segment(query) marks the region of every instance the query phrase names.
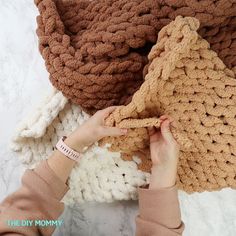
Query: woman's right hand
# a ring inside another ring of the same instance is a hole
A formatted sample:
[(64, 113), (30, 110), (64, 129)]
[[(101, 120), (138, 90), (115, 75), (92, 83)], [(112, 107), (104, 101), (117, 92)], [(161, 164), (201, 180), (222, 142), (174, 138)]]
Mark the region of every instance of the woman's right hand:
[(159, 131), (154, 128), (149, 128), (150, 143), (150, 147), (151, 157), (153, 165), (151, 170), (151, 174), (149, 188), (152, 189), (156, 189), (165, 188), (173, 186), (176, 182), (177, 170), (178, 159), (179, 153), (179, 147), (170, 130), (170, 126), (173, 121), (170, 117), (166, 116), (160, 117), (161, 121), (161, 126)]

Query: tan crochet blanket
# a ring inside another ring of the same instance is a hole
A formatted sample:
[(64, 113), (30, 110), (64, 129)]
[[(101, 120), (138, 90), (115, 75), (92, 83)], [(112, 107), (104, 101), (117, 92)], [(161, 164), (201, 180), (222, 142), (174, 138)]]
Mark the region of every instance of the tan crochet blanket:
[[(228, 69), (218, 57), (216, 53), (210, 49), (209, 43), (198, 35), (199, 21), (195, 18), (179, 16), (167, 26), (162, 29), (159, 33), (157, 44), (152, 49), (148, 57), (150, 63), (145, 81), (140, 88), (133, 96), (132, 101), (126, 106), (119, 107), (107, 120), (107, 124), (122, 127), (132, 128), (129, 132), (127, 137), (105, 139), (102, 143), (107, 142), (112, 143), (112, 150), (120, 150), (127, 155), (142, 151), (146, 156), (149, 143), (146, 128), (138, 128), (151, 125), (159, 126), (158, 116), (165, 114), (172, 116), (177, 124), (172, 130), (176, 139), (180, 144), (180, 161), (178, 169), (178, 184), (180, 188), (188, 192), (220, 189), (224, 187), (236, 187), (236, 82), (234, 72)], [(139, 167), (146, 171), (150, 170), (150, 159), (141, 156), (143, 161)]]
[(37, 32), (39, 39), (39, 48), (45, 62), (52, 84), (73, 102), (80, 105), (86, 110), (91, 112), (114, 104), (128, 104), (133, 94), (141, 86), (146, 70), (142, 70), (148, 62), (147, 57), (151, 47), (155, 44), (159, 30), (173, 20), (177, 15), (188, 16), (193, 16), (200, 20), (201, 24), (199, 34), (209, 41), (213, 50), (217, 52), (219, 56), (229, 68), (236, 66), (236, 0), (137, 0), (34, 0), (41, 14), (37, 19), (38, 27)]

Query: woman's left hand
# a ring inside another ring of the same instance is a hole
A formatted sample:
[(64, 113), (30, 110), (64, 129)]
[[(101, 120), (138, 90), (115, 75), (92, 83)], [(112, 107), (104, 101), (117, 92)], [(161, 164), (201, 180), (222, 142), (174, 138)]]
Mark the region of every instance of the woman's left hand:
[(79, 127), (69, 135), (65, 141), (66, 144), (73, 149), (79, 152), (83, 150), (83, 148), (89, 146), (103, 138), (107, 136), (119, 136), (124, 135), (127, 133), (127, 129), (123, 129), (116, 127), (111, 127), (105, 126), (105, 119), (118, 107), (116, 106), (112, 106), (101, 110), (97, 111), (94, 115), (87, 120), (84, 124)]

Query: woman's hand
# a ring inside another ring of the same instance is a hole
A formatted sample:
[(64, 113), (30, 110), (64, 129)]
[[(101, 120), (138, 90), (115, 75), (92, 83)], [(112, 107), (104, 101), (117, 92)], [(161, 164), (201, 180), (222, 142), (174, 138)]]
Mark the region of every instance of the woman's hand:
[(123, 129), (116, 127), (111, 127), (105, 126), (105, 120), (109, 115), (112, 112), (117, 108), (116, 106), (112, 106), (102, 110), (98, 111), (89, 119), (82, 125), (69, 135), (65, 141), (66, 144), (73, 149), (79, 152), (83, 150), (83, 148), (89, 146), (98, 141), (104, 137), (109, 136), (117, 136), (124, 135), (127, 133), (127, 129)]
[(160, 130), (157, 131), (155, 128), (149, 128), (150, 143), (150, 147), (151, 157), (153, 165), (151, 170), (151, 174), (149, 188), (154, 189), (166, 188), (175, 185), (176, 181), (177, 169), (179, 149), (178, 145), (172, 134), (170, 130), (170, 125), (173, 121), (172, 119), (166, 116), (160, 117), (161, 121), (161, 125)]
[[(109, 136), (117, 136), (126, 134), (128, 130), (114, 127), (107, 127), (104, 125), (106, 117), (113, 111), (117, 108), (113, 106), (97, 112), (91, 117), (81, 126), (74, 131), (66, 138), (64, 142), (71, 148), (79, 152), (83, 152), (85, 147), (87, 147), (104, 137)], [(75, 166), (75, 161), (68, 158), (58, 150), (55, 150), (49, 158), (48, 160), (48, 164), (53, 171), (54, 171), (63, 182), (66, 183), (73, 167)]]

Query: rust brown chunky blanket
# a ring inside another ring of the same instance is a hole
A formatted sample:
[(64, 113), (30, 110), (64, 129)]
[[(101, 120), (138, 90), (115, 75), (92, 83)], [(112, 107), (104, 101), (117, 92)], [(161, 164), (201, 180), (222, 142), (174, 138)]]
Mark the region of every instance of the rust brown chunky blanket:
[(219, 56), (229, 68), (236, 66), (236, 0), (110, 0), (34, 0), (40, 13), (37, 19), (38, 27), (37, 31), (40, 51), (45, 61), (47, 69), (50, 74), (50, 82), (73, 102), (80, 105), (85, 109), (90, 112), (112, 105), (121, 105), (129, 102), (133, 94), (140, 86), (146, 73), (148, 61), (147, 56), (151, 48), (156, 42), (158, 33), (161, 28), (171, 22), (177, 15), (197, 17), (201, 22), (199, 34), (211, 44), (211, 48), (217, 52)]

